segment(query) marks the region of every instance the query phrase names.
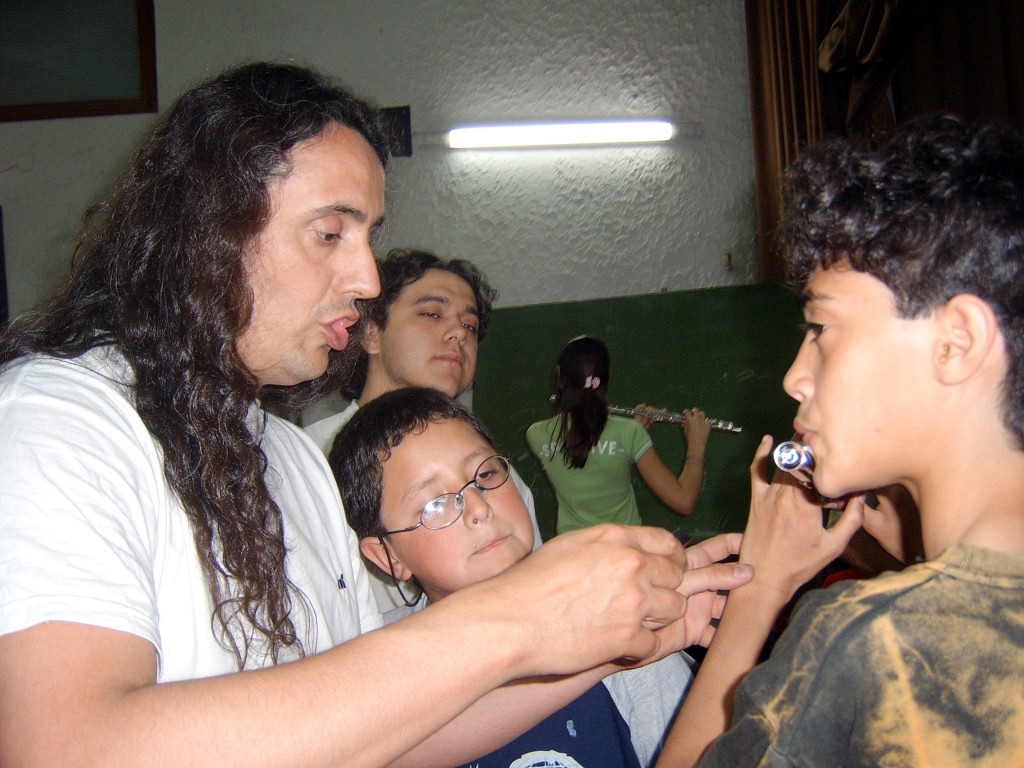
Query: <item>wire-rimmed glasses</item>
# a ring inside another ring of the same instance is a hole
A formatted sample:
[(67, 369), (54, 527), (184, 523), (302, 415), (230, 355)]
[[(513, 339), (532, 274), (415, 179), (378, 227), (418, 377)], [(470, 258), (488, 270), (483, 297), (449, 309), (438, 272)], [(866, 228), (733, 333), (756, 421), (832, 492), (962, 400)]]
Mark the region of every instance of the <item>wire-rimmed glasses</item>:
[(426, 503), (420, 512), (420, 520), (414, 525), (405, 528), (381, 532), (381, 536), (387, 536), (405, 532), (409, 532), (421, 527), (431, 530), (440, 530), (450, 526), (460, 519), (466, 508), (464, 491), (471, 486), (480, 491), (496, 490), (508, 480), (510, 472), (509, 458), (498, 454), (484, 459), (477, 468), (472, 479), (465, 484), (456, 492), (443, 494)]
[(398, 533), (409, 532), (421, 527), (432, 530), (439, 530), (449, 527), (460, 519), (466, 508), (464, 491), (471, 486), (481, 491), (495, 490), (508, 481), (511, 468), (508, 457), (495, 455), (484, 459), (474, 472), (473, 478), (454, 493), (446, 493), (430, 501), (421, 509), (419, 522), (406, 528), (382, 532), (378, 538), (387, 558), (390, 574), (401, 597), (406, 606), (413, 606), (418, 601), (409, 599), (402, 588), (401, 583), (396, 576), (389, 548), (384, 537)]

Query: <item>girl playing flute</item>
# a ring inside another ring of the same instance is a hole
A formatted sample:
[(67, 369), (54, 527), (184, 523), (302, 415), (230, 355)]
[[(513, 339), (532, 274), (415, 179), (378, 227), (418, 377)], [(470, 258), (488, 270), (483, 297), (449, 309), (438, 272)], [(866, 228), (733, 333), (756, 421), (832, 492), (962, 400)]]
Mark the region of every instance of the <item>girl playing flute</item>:
[(646, 416), (630, 419), (609, 414), (607, 399), (610, 359), (606, 344), (596, 337), (582, 336), (570, 341), (561, 351), (554, 369), (554, 403), (557, 415), (530, 425), (526, 435), (527, 443), (538, 458), (555, 491), (558, 503), (556, 531), (561, 533), (605, 522), (638, 525), (641, 521), (631, 482), (631, 467), (635, 464), (642, 478), (658, 498), (677, 514), (685, 516), (692, 512), (700, 492), (704, 474), (704, 453), (710, 430), (706, 416), (699, 408), (688, 409), (680, 429), (686, 438), (687, 453), (678, 476), (665, 465), (658, 455), (646, 430), (654, 420)]

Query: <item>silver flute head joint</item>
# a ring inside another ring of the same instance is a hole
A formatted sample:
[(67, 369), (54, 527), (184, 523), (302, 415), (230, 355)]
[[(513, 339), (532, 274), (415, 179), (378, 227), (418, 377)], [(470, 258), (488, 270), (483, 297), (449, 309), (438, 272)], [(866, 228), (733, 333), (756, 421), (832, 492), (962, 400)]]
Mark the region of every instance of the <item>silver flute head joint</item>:
[(796, 441), (785, 441), (777, 445), (773, 453), (773, 460), (778, 468), (793, 475), (805, 487), (813, 489), (812, 477), (814, 469), (814, 457), (810, 447)]
[(802, 443), (795, 441), (786, 441), (778, 444), (774, 450), (773, 457), (776, 466), (784, 471), (792, 472), (801, 468), (813, 472), (814, 464), (814, 456), (810, 448)]

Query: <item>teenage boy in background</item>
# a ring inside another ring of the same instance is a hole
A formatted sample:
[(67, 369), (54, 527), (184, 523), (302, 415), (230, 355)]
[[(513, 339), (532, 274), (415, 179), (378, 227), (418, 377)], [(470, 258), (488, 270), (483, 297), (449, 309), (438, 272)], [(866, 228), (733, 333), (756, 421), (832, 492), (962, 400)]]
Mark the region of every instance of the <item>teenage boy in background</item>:
[[(878, 146), (838, 139), (806, 152), (789, 172), (785, 238), (790, 276), (802, 290), (807, 333), (783, 386), (799, 405), (794, 429), (815, 453), (814, 485), (828, 498), (900, 483), (919, 510), (924, 561), (895, 573), (811, 592), (803, 598), (769, 660), (748, 674), (736, 691), (731, 729), (709, 748), (701, 766), (1000, 766), (1024, 764), (1024, 405), (1024, 139), (998, 123), (971, 127), (947, 116), (917, 123)], [(765, 545), (774, 529), (811, 547), (826, 537), (812, 503), (797, 504), (794, 490), (755, 478), (751, 515), (739, 560), (755, 566), (754, 583), (732, 593), (716, 636), (658, 765), (690, 765), (704, 748), (693, 734), (714, 735), (728, 720), (731, 690), (754, 660), (774, 614), (806, 574), (794, 575), (792, 552)]]
[[(480, 270), (464, 259), (444, 260), (430, 251), (419, 249), (393, 249), (377, 263), (382, 292), (376, 298), (359, 302), (362, 329), (358, 336), (362, 351), (341, 391), (352, 402), (342, 411), (306, 426), (306, 431), (327, 455), (337, 435), (359, 408), (385, 392), (405, 386), (426, 386), (457, 398), (470, 388), (475, 375), (479, 344), (487, 334), (497, 293)], [(371, 585), (382, 612), (406, 608), (401, 588), (385, 574), (369, 568)], [(532, 492), (513, 467), (511, 480), (523, 497), (534, 525), (534, 549), (541, 544)]]
[[(401, 581), (415, 579), (423, 592), (415, 608), (436, 604), (454, 592), (497, 575), (527, 557), (533, 549), (530, 519), (521, 498), (509, 482), (509, 461), (499, 454), (488, 432), (464, 405), (431, 388), (405, 388), (386, 393), (362, 407), (339, 435), (330, 456), (330, 464), (342, 493), (346, 514), (365, 558)], [(471, 761), (474, 768), (506, 768), (529, 755), (533, 764), (560, 756), (563, 764), (614, 766), (651, 766), (692, 676), (692, 659), (680, 652), (651, 665), (613, 674), (515, 740), (487, 756)], [(566, 754), (577, 762), (564, 762)]]
[(340, 392), (351, 401), (347, 409), (305, 426), (306, 430), (326, 455), (330, 452), (335, 437), (360, 406), (388, 391), (407, 386), (425, 386), (457, 398), (470, 388), (475, 375), (479, 343), (487, 334), (497, 293), (474, 264), (462, 259), (444, 260), (432, 252), (421, 249), (393, 249), (376, 263), (382, 290), (377, 297), (359, 302), (361, 321), (358, 337), (362, 350)]

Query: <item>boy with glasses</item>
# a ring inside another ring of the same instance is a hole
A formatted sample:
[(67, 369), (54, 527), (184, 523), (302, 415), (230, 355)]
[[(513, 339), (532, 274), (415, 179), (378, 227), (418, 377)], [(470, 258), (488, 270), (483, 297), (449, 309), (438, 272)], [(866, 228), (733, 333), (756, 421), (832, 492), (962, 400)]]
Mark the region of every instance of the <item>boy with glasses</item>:
[[(426, 249), (395, 249), (376, 262), (382, 290), (376, 298), (359, 301), (361, 321), (354, 332), (358, 334), (352, 371), (340, 390), (350, 401), (346, 409), (310, 424), (304, 428), (325, 454), (329, 453), (335, 437), (361, 407), (387, 391), (409, 386), (430, 387), (453, 397), (461, 396), (473, 385), (479, 348), (489, 328), (497, 292), (474, 264), (461, 258), (445, 259)], [(371, 570), (370, 582), (381, 612), (406, 613), (403, 598), (406, 586), (386, 579)], [(525, 500), (534, 528), (534, 549), (542, 544), (531, 489), (513, 469), (510, 478)]]
[[(488, 432), (468, 409), (442, 393), (426, 388), (403, 388), (382, 395), (360, 409), (335, 441), (329, 461), (342, 492), (345, 510), (365, 558), (398, 581), (414, 580), (422, 590), (420, 599), (407, 613), (437, 602), (456, 591), (499, 574), (525, 558), (532, 552), (532, 524), (523, 500), (509, 480), (509, 460), (499, 454)], [(572, 758), (581, 765), (647, 766), (653, 763), (666, 730), (692, 677), (690, 659), (684, 654), (674, 654), (652, 665), (614, 674), (512, 742), (471, 765), (504, 768), (527, 756), (533, 761)]]

